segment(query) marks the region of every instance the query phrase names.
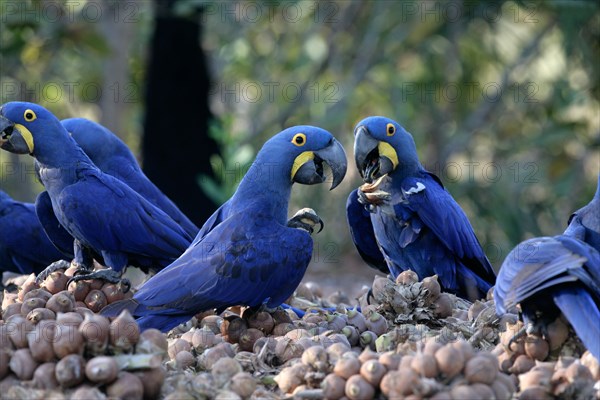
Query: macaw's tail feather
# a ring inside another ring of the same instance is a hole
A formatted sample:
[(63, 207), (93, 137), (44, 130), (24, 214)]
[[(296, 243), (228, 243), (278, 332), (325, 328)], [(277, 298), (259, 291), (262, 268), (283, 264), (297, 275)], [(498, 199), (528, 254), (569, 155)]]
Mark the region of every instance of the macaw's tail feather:
[(114, 302), (108, 305), (101, 310), (100, 314), (107, 317), (115, 317), (119, 315), (123, 310), (128, 310), (131, 315), (135, 317), (137, 308), (138, 308), (139, 304), (135, 299), (125, 299), (127, 300), (122, 300)]
[(574, 287), (567, 287), (556, 291), (553, 295), (555, 303), (560, 309), (571, 324), (579, 337), (590, 352), (598, 359), (600, 359), (600, 310), (589, 293), (585, 289)]
[(192, 318), (192, 316), (186, 315), (165, 315), (157, 314), (155, 315), (149, 315), (141, 317), (136, 320), (140, 328), (140, 331), (143, 331), (147, 329), (154, 328), (159, 330), (163, 332), (167, 332), (174, 328), (178, 325), (186, 322)]

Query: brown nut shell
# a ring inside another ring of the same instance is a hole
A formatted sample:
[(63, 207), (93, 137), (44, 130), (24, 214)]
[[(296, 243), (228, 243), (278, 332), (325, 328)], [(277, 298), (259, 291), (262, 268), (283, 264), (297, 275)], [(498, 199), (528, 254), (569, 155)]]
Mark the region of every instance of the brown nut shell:
[(84, 301), (90, 290), (89, 283), (85, 281), (73, 281), (68, 285), (67, 290), (72, 293), (76, 301)]
[(111, 283), (106, 283), (101, 290), (105, 296), (106, 300), (108, 304), (118, 301), (123, 300), (125, 297), (123, 291), (119, 285)]
[(421, 353), (414, 356), (410, 365), (413, 370), (421, 376), (427, 378), (435, 378), (438, 374), (438, 370), (436, 360), (434, 356), (432, 355)]
[(252, 395), (256, 389), (257, 385), (256, 381), (252, 375), (246, 372), (239, 372), (233, 376), (229, 385), (229, 389), (235, 393), (243, 399), (248, 398)]
[(143, 390), (144, 390), (143, 384), (137, 376), (128, 372), (120, 372), (117, 379), (111, 384), (106, 387), (106, 394), (110, 397), (126, 400), (142, 399), (144, 394)]
[(535, 360), (544, 361), (548, 357), (549, 353), (549, 345), (546, 340), (539, 336), (531, 336), (531, 335), (526, 338), (524, 346), (526, 354), (531, 358)]
[(158, 329), (151, 328), (143, 331), (140, 335), (139, 341), (136, 345), (136, 353), (145, 354), (150, 354), (154, 353), (167, 354), (168, 350), (168, 344), (166, 336)]
[(166, 373), (163, 367), (155, 368), (137, 371), (134, 373), (140, 380), (143, 386), (144, 399), (149, 400), (158, 399), (166, 376)]
[(127, 310), (123, 310), (111, 323), (109, 329), (109, 342), (115, 352), (127, 352), (131, 351), (139, 339), (140, 333), (139, 327), (136, 321)]
[(47, 301), (42, 298), (36, 297), (33, 298), (30, 298), (23, 302), (21, 306), (21, 310), (20, 311), (22, 316), (26, 316), (33, 310), (37, 308), (44, 308)]
[(463, 370), (464, 364), (464, 356), (462, 352), (453, 347), (449, 345), (445, 345), (436, 352), (434, 357), (435, 357), (438, 367), (440, 371), (445, 377), (450, 378), (455, 376)]
[(12, 356), (8, 364), (11, 371), (21, 380), (28, 380), (32, 379), (34, 372), (38, 365), (38, 364), (33, 358), (29, 349), (27, 348), (22, 348), (15, 351)]
[(33, 386), (38, 389), (55, 389), (60, 385), (56, 379), (55, 374), (56, 363), (52, 362), (47, 362), (38, 366), (35, 371), (33, 377)]
[(498, 373), (498, 367), (497, 362), (492, 361), (491, 357), (483, 356), (475, 356), (466, 362), (464, 372), (465, 377), (471, 384), (476, 383), (490, 384), (494, 382)]
[(419, 280), (418, 276), (415, 271), (409, 270), (407, 270), (402, 272), (397, 276), (396, 280), (396, 284), (406, 285), (410, 285), (418, 282)]
[(331, 373), (325, 377), (321, 385), (323, 392), (323, 396), (327, 399), (335, 400), (340, 399), (345, 395), (345, 390), (346, 380), (338, 375)]
[(85, 361), (81, 355), (77, 354), (69, 354), (64, 357), (57, 363), (55, 373), (56, 379), (61, 386), (65, 388), (73, 387), (81, 383), (85, 378)]
[(371, 359), (362, 364), (360, 371), (360, 375), (370, 384), (375, 387), (378, 387), (382, 378), (387, 372), (386, 367), (377, 360)]
[(112, 382), (117, 378), (119, 371), (119, 367), (115, 358), (107, 356), (98, 356), (88, 360), (88, 361), (85, 367), (85, 375), (91, 382), (104, 384), (108, 384)]
[(373, 399), (375, 394), (375, 388), (365, 379), (360, 375), (352, 375), (346, 382), (345, 389), (345, 393), (347, 397), (351, 400), (366, 400)]
[(93, 355), (103, 355), (108, 344), (109, 336), (109, 329), (110, 323), (107, 317), (95, 314), (90, 314), (85, 316), (78, 329), (85, 342), (86, 351)]
[(48, 300), (45, 307), (51, 310), (57, 314), (60, 312), (64, 313), (73, 311), (75, 307), (75, 300), (72, 293), (63, 290), (55, 294)]
[(34, 324), (38, 324), (41, 320), (53, 320), (56, 318), (56, 314), (53, 311), (46, 308), (36, 308), (28, 313), (26, 317), (30, 322)]
[(67, 282), (70, 278), (63, 273), (65, 272), (59, 271), (54, 271), (45, 279), (42, 285), (46, 290), (52, 294), (55, 294), (65, 290)]
[(53, 342), (55, 334), (56, 323), (52, 320), (44, 320), (39, 322), (33, 331), (28, 334), (28, 345), (32, 356), (37, 362), (46, 363), (54, 360), (55, 356), (53, 348)]
[(92, 311), (95, 313), (99, 312), (101, 310), (108, 304), (106, 296), (102, 291), (98, 290), (90, 290), (84, 300), (84, 304)]
[(346, 380), (350, 378), (350, 377), (359, 373), (361, 366), (361, 362), (357, 358), (351, 357), (341, 357), (336, 363), (332, 372), (337, 375)]
[(53, 350), (57, 357), (61, 359), (71, 354), (82, 354), (84, 349), (84, 341), (83, 337), (75, 325), (71, 325), (57, 324), (54, 334), (54, 339), (52, 344)]

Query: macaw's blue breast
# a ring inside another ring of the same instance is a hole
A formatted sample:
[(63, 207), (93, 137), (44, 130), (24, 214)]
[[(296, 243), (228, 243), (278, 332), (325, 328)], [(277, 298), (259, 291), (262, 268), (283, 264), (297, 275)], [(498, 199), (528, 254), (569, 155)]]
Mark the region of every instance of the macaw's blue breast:
[[(441, 284), (445, 290), (458, 291), (456, 279), (456, 262), (453, 255), (429, 229), (423, 225), (422, 221), (413, 213), (401, 205), (395, 207), (398, 217), (386, 213), (383, 208), (378, 208), (371, 216), (375, 233), (387, 263), (393, 276), (398, 276), (402, 271), (409, 270), (415, 271), (420, 279), (437, 274)], [(404, 218), (398, 218), (401, 214)]]

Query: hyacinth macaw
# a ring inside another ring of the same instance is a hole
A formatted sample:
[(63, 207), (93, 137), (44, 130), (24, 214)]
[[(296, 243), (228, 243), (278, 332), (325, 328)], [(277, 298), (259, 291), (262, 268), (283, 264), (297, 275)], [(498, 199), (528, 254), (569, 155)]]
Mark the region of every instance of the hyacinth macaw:
[(101, 312), (106, 315), (115, 315), (127, 308), (138, 320), (141, 329), (154, 328), (166, 331), (187, 320), (199, 312), (216, 308), (219, 313), (229, 306), (238, 305), (272, 308), (281, 305), (294, 291), (303, 277), (311, 258), (313, 242), (310, 233), (320, 220), (314, 211), (307, 209), (300, 210), (293, 218), (286, 222), (292, 183), (317, 184), (325, 181), (324, 162), (330, 166), (333, 175), (332, 190), (341, 182), (346, 172), (347, 162), (343, 147), (328, 131), (312, 126), (296, 126), (284, 130), (265, 143), (232, 197), (207, 220), (192, 244), (177, 260), (147, 281), (130, 300), (112, 303)]
[[(354, 157), (360, 173), (366, 183), (351, 193), (347, 203), (347, 216), (355, 245), (366, 262), (384, 272), (389, 271), (393, 277), (408, 269), (415, 271), (420, 279), (437, 274), (443, 290), (473, 301), (484, 297), (495, 281), (495, 274), (475, 235), (468, 219), (458, 204), (446, 190), (437, 176), (425, 170), (419, 161), (413, 138), (403, 127), (393, 120), (383, 117), (368, 117), (360, 122), (355, 129)], [(359, 212), (361, 204), (369, 213)]]
[(24, 203), (16, 201), (0, 189), (0, 272), (7, 271), (24, 274), (37, 273), (43, 270), (51, 263), (61, 259), (63, 255), (55, 248), (46, 235), (35, 213), (34, 205), (30, 203)]
[(124, 183), (98, 169), (52, 113), (39, 105), (23, 102), (9, 102), (0, 107), (0, 148), (18, 154), (30, 154), (35, 158), (39, 169), (40, 178), (46, 189), (55, 215), (60, 224), (74, 239), (75, 262), (88, 272), (92, 268), (92, 252), (98, 252), (110, 269), (78, 276), (76, 280), (82, 279), (101, 278), (117, 282), (121, 272), (129, 263), (145, 268), (160, 269), (175, 260), (191, 243), (192, 237), (171, 218)]
[(162, 210), (183, 228), (190, 236), (195, 237), (199, 230), (177, 207), (167, 196), (146, 177), (133, 154), (124, 142), (112, 132), (98, 123), (82, 118), (71, 118), (60, 121), (61, 123), (97, 167), (105, 173), (113, 176), (125, 183), (147, 200)]
[(584, 242), (565, 234), (553, 237), (542, 237), (526, 240), (511, 251), (500, 268), (494, 292), (494, 296), (497, 314), (501, 315), (518, 304), (528, 333), (541, 333), (543, 337), (547, 332), (547, 326), (557, 318), (562, 312), (584, 344), (596, 358), (600, 359), (600, 253)]
[(600, 228), (598, 201), (598, 188), (591, 202), (571, 215), (568, 226), (562, 236), (533, 238), (521, 243), (511, 251), (501, 266), (494, 291), (494, 296), (497, 314), (502, 315), (514, 306), (519, 305), (526, 328), (517, 336), (526, 332), (546, 334), (548, 325), (562, 312), (584, 344), (596, 358), (600, 359), (600, 250), (596, 246)]
[[(198, 229), (177, 207), (170, 199), (166, 196), (145, 176), (133, 154), (124, 142), (113, 133), (98, 123), (82, 118), (71, 118), (60, 121), (63, 125), (96, 166), (103, 172), (113, 176), (122, 181), (156, 206), (165, 212), (193, 237), (197, 234)], [(73, 259), (73, 239), (65, 229), (61, 226), (53, 212), (51, 200), (48, 193), (44, 191), (38, 195), (36, 202), (36, 212), (47, 234), (56, 247), (69, 259)], [(43, 280), (46, 275), (56, 268), (65, 268), (67, 263), (63, 261), (38, 276), (38, 280)], [(93, 255), (100, 263), (104, 262), (100, 254)]]

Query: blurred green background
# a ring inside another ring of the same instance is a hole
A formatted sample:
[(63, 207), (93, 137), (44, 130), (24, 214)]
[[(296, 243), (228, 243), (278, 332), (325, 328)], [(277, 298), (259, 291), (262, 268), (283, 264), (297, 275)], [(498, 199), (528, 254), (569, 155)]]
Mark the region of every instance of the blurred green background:
[[(289, 213), (306, 206), (314, 208), (324, 220), (327, 228), (315, 238), (314, 273), (353, 271), (352, 265), (361, 264), (350, 240), (344, 215), (347, 194), (361, 183), (352, 158), (353, 126), (367, 115), (385, 115), (397, 120), (414, 135), (423, 165), (437, 174), (468, 215), (479, 238), (496, 269), (513, 246), (527, 237), (557, 234), (564, 229), (569, 213), (587, 203), (595, 191), (600, 162), (600, 74), (600, 9), (596, 1), (494, 2), (464, 1), (437, 2), (363, 1), (257, 1), (235, 2), (183, 1), (173, 11), (183, 18), (199, 18), (203, 28), (202, 44), (211, 65), (211, 107), (217, 119), (210, 132), (221, 145), (222, 156), (212, 158), (217, 179), (198, 176), (198, 183), (219, 203), (228, 198), (262, 143), (281, 129), (295, 124), (313, 124), (329, 130), (345, 145), (350, 161), (346, 181), (331, 193), (324, 187), (295, 186)], [(0, 9), (0, 101), (27, 100), (41, 103), (61, 118), (81, 116), (97, 120), (117, 132), (138, 155), (141, 141), (145, 71), (155, 3), (148, 1), (2, 1)], [(19, 200), (32, 201), (41, 188), (34, 180), (32, 159), (0, 152), (0, 186)]]

